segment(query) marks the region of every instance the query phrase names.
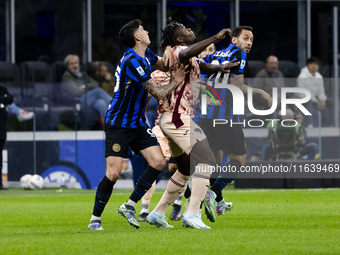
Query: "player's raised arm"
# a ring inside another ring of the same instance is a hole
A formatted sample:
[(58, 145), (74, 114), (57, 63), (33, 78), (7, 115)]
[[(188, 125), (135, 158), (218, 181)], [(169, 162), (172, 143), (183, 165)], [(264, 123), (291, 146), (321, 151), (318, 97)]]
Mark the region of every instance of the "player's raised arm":
[(160, 99), (164, 98), (169, 94), (179, 85), (183, 82), (188, 71), (187, 72), (188, 65), (184, 66), (183, 64), (178, 68), (174, 69), (171, 73), (170, 81), (168, 85), (161, 86), (157, 85), (153, 79), (150, 79), (146, 82), (143, 85), (144, 88), (155, 97), (158, 99)]
[[(225, 28), (227, 29), (222, 29), (219, 33), (209, 38), (193, 44), (186, 49), (180, 52), (179, 55), (179, 60), (183, 63), (185, 64), (189, 62), (189, 59), (201, 53), (206, 47), (212, 43), (216, 42), (216, 41), (224, 39), (226, 35), (231, 33), (231, 29), (229, 28)], [(191, 33), (191, 31), (190, 27), (186, 30)], [(177, 40), (181, 40), (181, 36), (177, 37)]]
[(200, 61), (199, 65), (201, 73), (204, 74), (210, 75), (221, 71), (221, 72), (225, 73), (229, 72), (231, 68), (238, 66), (240, 63), (238, 60), (236, 63), (236, 59), (228, 63), (221, 65), (210, 64), (203, 62), (205, 61)]

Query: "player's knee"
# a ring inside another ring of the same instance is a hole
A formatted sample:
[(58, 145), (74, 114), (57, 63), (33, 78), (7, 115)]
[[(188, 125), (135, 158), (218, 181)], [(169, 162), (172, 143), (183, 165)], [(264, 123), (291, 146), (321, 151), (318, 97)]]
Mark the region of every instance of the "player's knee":
[(122, 169), (121, 165), (120, 167), (116, 162), (111, 161), (107, 161), (107, 167), (106, 174), (107, 178), (111, 181), (117, 181), (120, 175), (120, 173)]
[(161, 170), (165, 168), (166, 164), (166, 159), (165, 161), (164, 157), (156, 157), (158, 158), (154, 158), (152, 162), (151, 161), (150, 166), (156, 169), (161, 171)]
[(241, 166), (245, 166), (239, 161), (234, 159), (232, 159), (229, 161), (229, 165), (237, 167), (236, 168), (236, 169), (240, 169)]
[(242, 158), (237, 162), (241, 162), (240, 163), (243, 167), (246, 163), (246, 157)]
[(111, 181), (113, 182), (117, 181), (120, 175), (120, 172), (116, 171), (107, 171), (106, 174), (107, 178)]
[(241, 166), (244, 166), (246, 163), (246, 155), (237, 156), (233, 155), (229, 155), (230, 161), (233, 160), (240, 163)]
[(169, 163), (168, 168), (170, 173), (173, 173), (171, 174), (176, 173), (174, 172), (178, 169), (177, 164), (173, 163)]
[(198, 142), (194, 145), (192, 150), (190, 153), (190, 158), (191, 156), (195, 163), (196, 164), (200, 164), (198, 163), (212, 165), (216, 164), (216, 160), (212, 151), (211, 150), (208, 142), (207, 139), (205, 139), (203, 140)]

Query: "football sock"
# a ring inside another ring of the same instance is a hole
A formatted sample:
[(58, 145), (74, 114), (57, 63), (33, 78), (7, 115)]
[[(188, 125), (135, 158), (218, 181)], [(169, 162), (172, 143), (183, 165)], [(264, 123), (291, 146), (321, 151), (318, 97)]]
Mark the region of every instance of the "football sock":
[(100, 217), (106, 205), (109, 200), (112, 193), (113, 187), (115, 183), (115, 182), (110, 181), (105, 175), (104, 177), (99, 184), (96, 193), (95, 202), (93, 211), (93, 215), (99, 217)]
[(216, 195), (215, 201), (218, 202), (222, 201), (223, 199), (222, 192), (218, 193), (217, 193), (214, 191)]
[(152, 197), (155, 190), (156, 185), (156, 181), (155, 183), (154, 181), (150, 189), (146, 192), (142, 198), (142, 204), (145, 205), (149, 205)]
[(185, 186), (189, 180), (191, 176), (186, 176), (182, 174), (177, 170), (174, 174), (169, 180), (167, 186), (167, 187), (161, 199), (157, 205), (155, 209), (164, 214), (168, 208), (175, 200), (181, 193), (183, 193)]
[[(221, 177), (217, 178), (212, 187), (211, 186), (211, 190), (215, 192), (216, 196), (216, 201), (219, 202), (223, 199), (222, 192), (222, 191), (227, 185), (227, 184), (232, 182), (234, 178), (230, 177), (226, 176), (227, 177)], [(241, 167), (241, 163), (239, 161), (231, 159), (227, 164), (228, 166), (228, 164), (232, 167), (236, 167), (236, 169), (239, 169)]]
[(191, 190), (189, 186), (190, 185), (187, 185), (184, 195), (184, 196), (186, 199), (190, 198), (191, 194)]
[(147, 204), (142, 204), (142, 208), (140, 213), (142, 214), (143, 213), (149, 213), (149, 208)]
[[(162, 172), (154, 168), (149, 165), (144, 171), (140, 177), (137, 182), (134, 190), (129, 199), (127, 203), (128, 204), (133, 206), (139, 201), (151, 187), (154, 181), (156, 181), (157, 178), (160, 174)], [(132, 200), (135, 204), (133, 205)]]
[(101, 220), (101, 217), (95, 216), (93, 214), (90, 220), (91, 221), (97, 220)]
[[(192, 193), (190, 198), (190, 202), (188, 212), (193, 213), (199, 213), (200, 206), (204, 198), (209, 186), (210, 172), (198, 171), (193, 174), (192, 183)], [(208, 166), (210, 165), (202, 164), (197, 165), (203, 168), (201, 169), (208, 169), (209, 167)]]
[[(223, 199), (222, 192), (219, 192), (217, 195), (216, 192), (217, 191), (214, 191), (216, 195), (216, 200), (215, 198), (216, 202), (219, 202)], [(217, 179), (218, 178), (210, 178), (210, 183), (211, 187), (213, 186)]]
[(179, 196), (174, 202), (174, 204), (181, 205), (182, 205), (182, 200), (183, 196)]

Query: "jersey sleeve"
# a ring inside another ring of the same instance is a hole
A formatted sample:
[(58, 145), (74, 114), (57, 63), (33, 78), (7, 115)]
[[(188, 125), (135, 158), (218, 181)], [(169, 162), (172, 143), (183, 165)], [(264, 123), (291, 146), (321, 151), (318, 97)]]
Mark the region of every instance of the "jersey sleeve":
[(212, 60), (215, 54), (214, 53), (210, 55), (209, 55), (204, 58), (201, 59), (206, 63), (211, 63)]
[(246, 73), (244, 71), (247, 64), (247, 54), (242, 51), (237, 51), (230, 57), (230, 61), (234, 60), (235, 59), (240, 62), (240, 65), (238, 66), (236, 66), (230, 69), (230, 74), (234, 75), (238, 75)]
[(149, 48), (147, 48), (146, 53), (146, 55), (149, 60), (151, 65), (155, 65), (156, 64), (158, 60), (158, 56), (153, 53)]
[(151, 77), (144, 69), (137, 59), (134, 58), (130, 60), (127, 67), (126, 74), (130, 79), (141, 85), (142, 84), (146, 82), (147, 80), (151, 79)]

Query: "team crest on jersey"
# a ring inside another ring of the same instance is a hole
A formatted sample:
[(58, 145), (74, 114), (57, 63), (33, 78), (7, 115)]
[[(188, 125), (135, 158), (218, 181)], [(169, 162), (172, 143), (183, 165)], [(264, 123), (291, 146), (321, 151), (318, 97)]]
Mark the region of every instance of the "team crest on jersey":
[(119, 152), (121, 150), (121, 146), (117, 143), (116, 143), (112, 146), (112, 150), (115, 152)]
[(143, 76), (145, 75), (145, 73), (142, 67), (140, 66), (136, 68), (138, 69), (137, 70), (140, 75)]

